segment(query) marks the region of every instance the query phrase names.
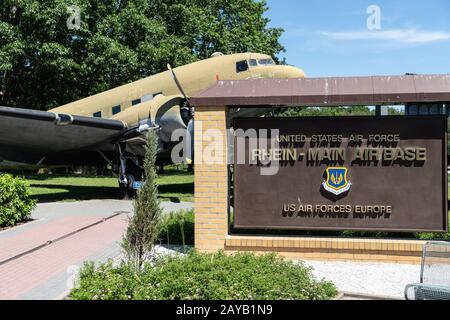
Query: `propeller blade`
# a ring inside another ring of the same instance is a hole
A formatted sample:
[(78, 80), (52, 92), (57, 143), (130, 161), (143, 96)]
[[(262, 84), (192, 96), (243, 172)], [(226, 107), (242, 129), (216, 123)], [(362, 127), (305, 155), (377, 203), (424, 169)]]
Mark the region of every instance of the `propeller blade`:
[(187, 140), (188, 142), (186, 148), (186, 160), (187, 164), (193, 164), (194, 160), (194, 120), (192, 119), (189, 123), (187, 129)]
[(170, 64), (168, 64), (167, 67), (168, 69), (171, 73), (175, 83), (183, 97), (187, 100), (189, 100), (188, 96), (187, 96), (182, 87), (175, 73)]

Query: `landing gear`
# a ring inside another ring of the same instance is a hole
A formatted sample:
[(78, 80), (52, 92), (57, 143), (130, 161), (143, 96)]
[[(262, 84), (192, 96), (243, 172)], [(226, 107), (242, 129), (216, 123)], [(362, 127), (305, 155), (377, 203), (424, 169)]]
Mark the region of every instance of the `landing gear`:
[(130, 198), (128, 194), (129, 194), (128, 190), (128, 186), (125, 184), (119, 181), (119, 191), (120, 199), (125, 200), (129, 200)]
[(136, 196), (137, 192), (142, 181), (144, 172), (142, 167), (138, 158), (134, 156), (126, 156), (122, 153), (122, 149), (120, 145), (118, 145), (119, 161), (119, 187), (120, 195), (123, 200), (127, 200)]
[(134, 198), (136, 195), (136, 190), (133, 189), (133, 184), (135, 180), (134, 176), (130, 175), (127, 175), (127, 181), (119, 181), (119, 188), (120, 196), (122, 200), (128, 200)]
[[(119, 188), (121, 197), (125, 200), (135, 197), (140, 186), (142, 182), (143, 170), (139, 165), (135, 163), (135, 160), (131, 159), (127, 159), (125, 162), (125, 174), (120, 174), (121, 178), (119, 180)], [(137, 158), (136, 161), (137, 163)]]

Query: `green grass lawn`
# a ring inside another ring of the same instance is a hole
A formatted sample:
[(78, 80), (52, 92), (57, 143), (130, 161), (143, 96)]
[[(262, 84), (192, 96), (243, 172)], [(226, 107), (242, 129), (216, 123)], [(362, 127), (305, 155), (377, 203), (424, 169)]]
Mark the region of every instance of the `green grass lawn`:
[[(110, 176), (88, 176), (66, 175), (23, 175), (30, 182), (32, 195), (40, 202), (71, 201), (99, 199), (119, 199), (119, 194), (117, 178)], [(160, 174), (158, 180), (160, 198), (164, 201), (180, 202), (181, 201), (193, 201), (194, 185), (194, 176), (182, 169), (171, 168), (166, 170), (164, 174)]]

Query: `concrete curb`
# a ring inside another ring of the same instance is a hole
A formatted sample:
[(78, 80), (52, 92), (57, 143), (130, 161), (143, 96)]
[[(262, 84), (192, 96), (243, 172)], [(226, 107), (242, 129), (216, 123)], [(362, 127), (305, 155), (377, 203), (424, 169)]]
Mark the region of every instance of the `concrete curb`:
[(387, 296), (377, 295), (371, 295), (359, 293), (350, 292), (346, 292), (344, 291), (341, 299), (344, 298), (352, 298), (368, 300), (404, 300), (398, 297)]
[(330, 300), (342, 300), (344, 296), (344, 293), (342, 292), (338, 292), (337, 296)]

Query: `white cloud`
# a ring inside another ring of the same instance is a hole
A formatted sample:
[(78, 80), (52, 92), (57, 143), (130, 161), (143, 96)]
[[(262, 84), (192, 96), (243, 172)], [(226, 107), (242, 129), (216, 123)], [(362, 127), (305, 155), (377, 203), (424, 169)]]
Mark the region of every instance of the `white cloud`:
[(415, 29), (393, 29), (392, 30), (366, 31), (333, 32), (322, 32), (322, 35), (335, 40), (388, 40), (406, 43), (428, 43), (437, 41), (450, 40), (450, 32), (432, 31), (423, 31)]

